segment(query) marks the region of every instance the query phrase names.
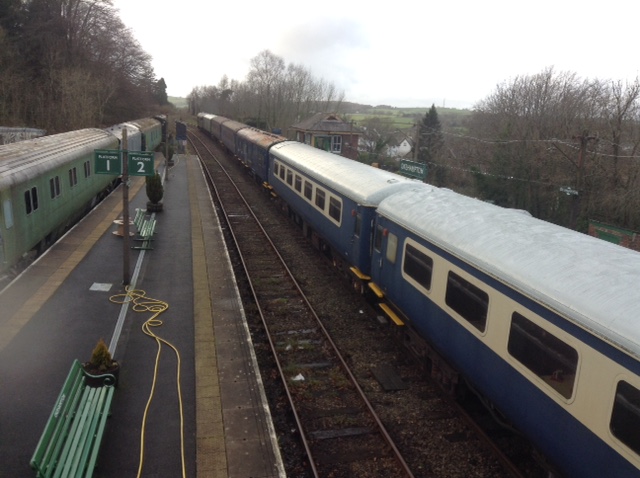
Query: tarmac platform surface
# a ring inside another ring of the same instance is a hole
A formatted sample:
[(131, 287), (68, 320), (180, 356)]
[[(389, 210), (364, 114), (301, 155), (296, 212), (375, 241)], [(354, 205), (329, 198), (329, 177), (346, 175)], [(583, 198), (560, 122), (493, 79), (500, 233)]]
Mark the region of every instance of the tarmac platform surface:
[[(174, 166), (165, 173), (164, 211), (156, 214), (157, 225), (152, 250), (130, 250), (130, 292), (169, 305), (153, 322), (154, 309), (134, 307), (122, 284), (125, 277), (123, 238), (112, 234), (117, 229), (113, 222), (122, 216), (122, 185), (0, 294), (0, 477), (36, 476), (28, 464), (73, 360), (87, 361), (98, 339), (103, 338), (122, 367), (95, 474), (99, 477), (281, 477), (285, 474), (242, 307), (219, 224), (196, 156), (176, 155)], [(145, 207), (144, 178), (135, 178), (129, 183), (130, 211)]]

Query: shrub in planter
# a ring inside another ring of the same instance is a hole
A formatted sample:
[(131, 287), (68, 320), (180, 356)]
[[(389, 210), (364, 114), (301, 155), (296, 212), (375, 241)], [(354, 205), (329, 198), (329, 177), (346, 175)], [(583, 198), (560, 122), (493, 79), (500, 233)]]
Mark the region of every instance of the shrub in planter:
[[(86, 383), (91, 386), (116, 385), (119, 372), (119, 363), (113, 359), (104, 340), (100, 339), (93, 351), (89, 362), (84, 362), (84, 369), (87, 374), (86, 379)], [(109, 377), (105, 377), (107, 374), (115, 377), (115, 382)]]
[(153, 176), (146, 176), (146, 193), (149, 200), (147, 204), (147, 210), (150, 212), (158, 212), (162, 210), (163, 187), (161, 177), (157, 171)]

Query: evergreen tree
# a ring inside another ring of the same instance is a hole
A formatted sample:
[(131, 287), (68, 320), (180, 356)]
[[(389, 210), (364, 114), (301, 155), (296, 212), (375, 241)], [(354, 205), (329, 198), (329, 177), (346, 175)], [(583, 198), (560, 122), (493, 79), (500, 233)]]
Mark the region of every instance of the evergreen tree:
[(167, 91), (166, 93), (167, 86), (164, 78), (160, 78), (155, 84), (155, 89), (154, 94), (156, 101), (159, 105), (165, 105), (169, 103), (168, 98)]
[(444, 146), (444, 138), (441, 130), (441, 126), (435, 106), (434, 104), (426, 113), (419, 126), (418, 152), (417, 157), (418, 161), (427, 164), (431, 180), (438, 186), (443, 186), (446, 180), (446, 170), (441, 164), (440, 160), (441, 152)]

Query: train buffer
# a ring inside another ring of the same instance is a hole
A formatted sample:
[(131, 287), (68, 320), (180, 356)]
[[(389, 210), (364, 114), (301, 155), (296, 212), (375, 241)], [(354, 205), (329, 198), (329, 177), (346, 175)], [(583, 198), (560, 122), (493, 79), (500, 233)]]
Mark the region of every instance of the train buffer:
[[(115, 376), (110, 374), (95, 376), (87, 374), (78, 360), (75, 360), (66, 379), (30, 462), (32, 469), (36, 470), (38, 478), (48, 476), (92, 476), (115, 389)], [(87, 377), (103, 379), (98, 387), (87, 385)]]
[(133, 249), (152, 250), (153, 248), (151, 245), (155, 231), (156, 223), (156, 219), (149, 219), (144, 221), (139, 233), (140, 237), (139, 239), (134, 239), (137, 241), (141, 241), (141, 244), (132, 247)]

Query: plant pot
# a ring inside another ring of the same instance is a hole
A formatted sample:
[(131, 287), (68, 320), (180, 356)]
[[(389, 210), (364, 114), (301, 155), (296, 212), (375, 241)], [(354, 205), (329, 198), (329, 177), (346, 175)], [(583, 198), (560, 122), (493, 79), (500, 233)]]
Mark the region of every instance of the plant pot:
[(85, 381), (86, 385), (96, 388), (108, 385), (118, 386), (117, 385), (119, 377), (120, 367), (118, 361), (113, 361), (112, 367), (104, 371), (101, 371), (91, 366), (91, 362), (85, 362), (83, 366), (85, 373)]
[(151, 213), (156, 212), (161, 212), (163, 209), (163, 204), (162, 202), (156, 203), (147, 202), (147, 211)]

